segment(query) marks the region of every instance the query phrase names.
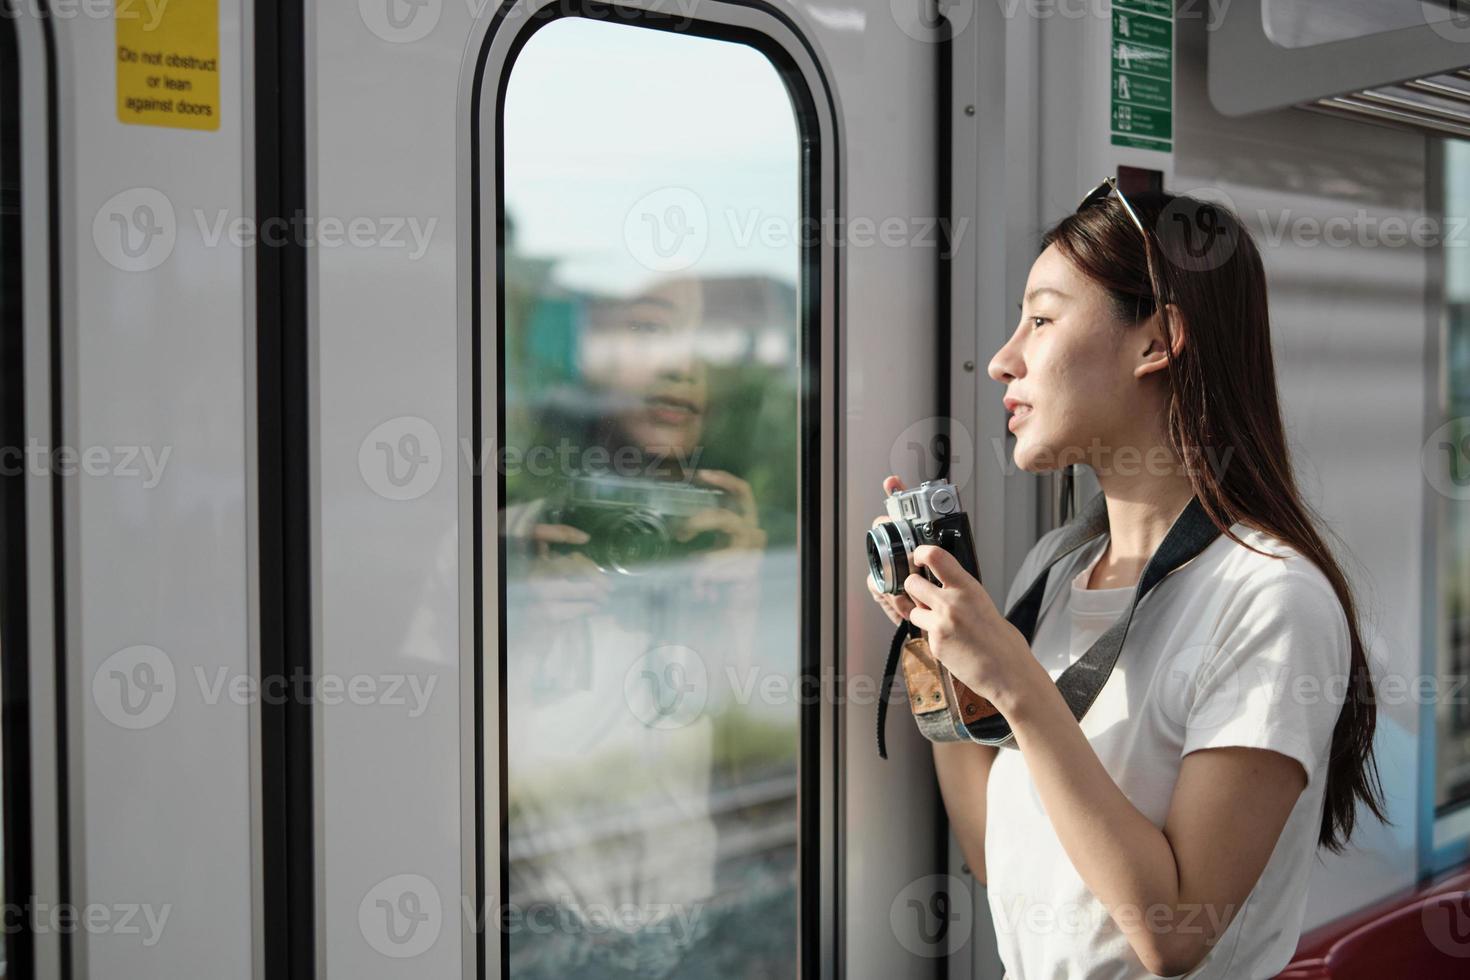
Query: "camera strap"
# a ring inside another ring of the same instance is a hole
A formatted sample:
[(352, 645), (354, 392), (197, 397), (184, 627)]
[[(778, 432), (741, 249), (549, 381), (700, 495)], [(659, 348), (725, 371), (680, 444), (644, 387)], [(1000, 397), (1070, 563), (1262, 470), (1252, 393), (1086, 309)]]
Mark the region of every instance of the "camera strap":
[[(1089, 648), (1084, 655), (1058, 675), (1056, 684), (1076, 719), (1080, 722), (1113, 672), (1137, 606), (1162, 579), (1201, 553), (1220, 533), (1195, 496), (1176, 519), (1143, 570), (1126, 610)], [(1052, 567), (1109, 531), (1105, 496), (1099, 492), (1081, 509), (1076, 517), (1060, 528), (1048, 544), (1041, 571), (1006, 614), (1006, 619), (1022, 633), (1029, 646), (1033, 639)], [(877, 734), (880, 757), (886, 759), (885, 726), (887, 702), (904, 642), (919, 631), (907, 621), (900, 624), (891, 643), (879, 697)], [(987, 745), (1013, 745), (1013, 733), (1002, 715), (995, 713), (965, 726), (970, 740)]]

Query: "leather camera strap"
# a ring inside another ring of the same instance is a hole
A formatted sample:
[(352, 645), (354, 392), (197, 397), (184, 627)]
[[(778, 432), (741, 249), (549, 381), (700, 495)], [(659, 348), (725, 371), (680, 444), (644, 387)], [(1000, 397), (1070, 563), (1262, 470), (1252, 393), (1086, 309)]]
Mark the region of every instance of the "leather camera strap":
[[(1143, 570), (1126, 610), (1089, 648), (1085, 654), (1057, 677), (1056, 684), (1077, 721), (1082, 719), (1102, 689), (1115, 667), (1136, 608), (1160, 581), (1203, 551), (1220, 533), (1195, 496), (1176, 519)], [(1050, 540), (1040, 573), (1005, 615), (1030, 644), (1033, 640), (1051, 568), (1109, 530), (1105, 496), (1099, 492)], [(886, 759), (885, 726), (887, 704), (903, 643), (918, 631), (907, 620), (899, 625), (890, 647), (878, 703), (877, 738), (880, 757)], [(966, 726), (969, 739), (987, 745), (1013, 745), (1013, 733), (1002, 715), (994, 713)]]

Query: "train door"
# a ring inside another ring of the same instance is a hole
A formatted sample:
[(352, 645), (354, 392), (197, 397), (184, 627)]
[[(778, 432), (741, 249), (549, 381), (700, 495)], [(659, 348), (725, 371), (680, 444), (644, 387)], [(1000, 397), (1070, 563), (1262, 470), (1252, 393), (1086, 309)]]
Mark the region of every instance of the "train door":
[(303, 34), (305, 211), (342, 240), (307, 255), (307, 400), (312, 672), (336, 694), (312, 705), (315, 902), (297, 915), (322, 976), (912, 975), (941, 969), (951, 908), (972, 907), (969, 882), (942, 874), (945, 828), (925, 745), (912, 731), (895, 735), (895, 761), (878, 764), (871, 740), (886, 628), (863, 590), (862, 534), (881, 505), (881, 476), (936, 477), (947, 461), (949, 374), (975, 373), (949, 357), (950, 264), (969, 222), (954, 222), (948, 142), (953, 24), (921, 4), (442, 3), (369, 0), (310, 7)]
[(6, 3), (0, 13), (0, 180), (4, 187), (1, 425), (5, 427), (3, 659), (5, 975), (25, 978), (250, 976), (256, 964), (259, 760), (253, 749), (259, 703), (248, 683), (258, 677), (252, 548), (255, 456), (248, 348), (252, 335), (248, 256), (235, 232), (253, 217), (245, 190), (250, 117), (245, 110), (241, 6), (233, 0), (185, 0), (166, 24), (158, 6)]

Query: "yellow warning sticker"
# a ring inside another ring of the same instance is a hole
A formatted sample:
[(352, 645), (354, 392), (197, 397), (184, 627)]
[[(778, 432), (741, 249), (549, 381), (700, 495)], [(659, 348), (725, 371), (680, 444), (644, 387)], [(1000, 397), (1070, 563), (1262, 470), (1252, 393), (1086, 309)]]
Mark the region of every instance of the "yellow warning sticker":
[(219, 25), (218, 0), (116, 0), (115, 13), (117, 112), (121, 123), (216, 131), (220, 122), (219, 51)]

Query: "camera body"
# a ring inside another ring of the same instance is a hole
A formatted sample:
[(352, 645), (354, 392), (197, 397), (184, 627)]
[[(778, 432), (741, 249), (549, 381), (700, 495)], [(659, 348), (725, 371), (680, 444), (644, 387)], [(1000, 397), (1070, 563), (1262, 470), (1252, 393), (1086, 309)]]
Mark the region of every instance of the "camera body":
[[(946, 479), (922, 482), (918, 487), (892, 494), (885, 499), (885, 507), (890, 520), (869, 529), (866, 544), (870, 575), (881, 593), (896, 595), (903, 593), (902, 583), (917, 567), (913, 561), (913, 553), (920, 545), (935, 545), (951, 553), (968, 573), (978, 579), (978, 566), (969, 519), (962, 509), (957, 490)], [(934, 578), (924, 569), (925, 577)]]
[(725, 506), (726, 491), (669, 481), (600, 474), (573, 476), (564, 495), (549, 507), (542, 519), (547, 523), (568, 525), (586, 531), (590, 541), (575, 548), (590, 557), (604, 573), (636, 576), (661, 562), (710, 548), (718, 534), (714, 532), (702, 532), (683, 542), (675, 536), (689, 516), (701, 511)]

